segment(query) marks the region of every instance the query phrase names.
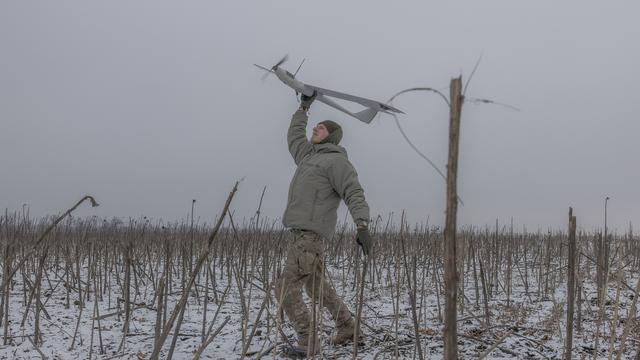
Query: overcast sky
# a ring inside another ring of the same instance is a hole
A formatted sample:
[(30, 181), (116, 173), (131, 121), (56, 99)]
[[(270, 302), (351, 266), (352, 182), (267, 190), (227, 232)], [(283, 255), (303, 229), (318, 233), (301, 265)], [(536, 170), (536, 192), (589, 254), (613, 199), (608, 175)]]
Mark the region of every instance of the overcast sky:
[[(310, 84), (384, 101), (402, 88), (430, 85), (448, 94), (449, 79), (460, 74), (467, 80), (480, 53), (484, 55), (466, 96), (489, 99), (519, 107), (520, 112), (493, 105), (465, 103), (462, 116), (458, 193), (466, 204), (459, 208), (459, 224), (481, 225), (510, 222), (533, 229), (566, 228), (568, 207), (573, 205), (580, 228), (591, 229), (602, 225), (604, 200), (609, 195), (609, 222), (620, 231), (640, 222), (639, 116), (640, 110), (640, 3), (628, 1), (466, 1), (462, 2), (316, 1), (4, 1), (0, 2), (0, 207), (16, 211), (27, 203), (32, 215), (58, 214), (86, 194), (93, 194), (102, 205), (97, 209), (84, 208), (77, 214), (178, 220), (188, 217), (192, 199), (196, 199), (196, 216), (209, 222), (218, 214), (235, 180), (244, 178), (232, 207), (238, 218), (254, 214), (263, 186), (267, 186), (262, 213), (274, 219), (281, 216), (294, 166), (284, 141), (290, 117), (298, 106), (293, 92), (273, 77), (261, 84), (261, 72), (252, 63), (270, 66), (285, 54), (291, 55), (286, 67), (293, 72), (303, 58), (307, 59), (297, 78)], [(358, 173), (373, 215), (406, 212), (412, 222), (444, 223), (446, 183), (405, 143), (392, 118), (383, 114), (367, 125), (321, 104), (314, 104), (310, 113), (311, 124), (329, 118), (344, 125), (343, 143)], [(438, 97), (424, 92), (401, 96), (393, 103), (407, 113), (399, 119), (414, 143), (444, 170), (447, 156), (448, 108)]]

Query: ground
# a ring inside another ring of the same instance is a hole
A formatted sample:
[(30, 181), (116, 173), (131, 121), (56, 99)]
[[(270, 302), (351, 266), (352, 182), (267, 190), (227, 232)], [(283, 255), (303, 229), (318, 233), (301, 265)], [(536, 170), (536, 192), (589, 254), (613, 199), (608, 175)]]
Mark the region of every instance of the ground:
[[(72, 291), (70, 307), (66, 308), (67, 290), (52, 268), (50, 281), (44, 281), (43, 290), (44, 311), (41, 318), (42, 343), (35, 347), (33, 341), (35, 316), (32, 305), (23, 327), (20, 323), (26, 308), (25, 303), (22, 276), (16, 276), (10, 296), (8, 342), (0, 347), (0, 359), (31, 359), (45, 356), (50, 359), (91, 358), (102, 359), (149, 359), (155, 339), (156, 309), (151, 281), (139, 286), (128, 334), (121, 348), (124, 320), (122, 294), (119, 287), (114, 284), (110, 299), (104, 298), (97, 302), (101, 325), (93, 320), (95, 296), (91, 293), (81, 312), (77, 296)], [(545, 296), (536, 294), (537, 286), (530, 278), (528, 294), (521, 282), (514, 278), (513, 290), (509, 301), (500, 293), (489, 300), (490, 321), (486, 323), (482, 300), (476, 306), (472, 281), (465, 281), (466, 306), (458, 315), (458, 346), (460, 359), (475, 358), (496, 345), (485, 359), (554, 359), (562, 357), (565, 339), (566, 303), (566, 286), (560, 282)], [(258, 280), (247, 281), (241, 297), (238, 284), (243, 280), (232, 280), (228, 295), (222, 299), (229, 279), (224, 276), (217, 279), (216, 298), (210, 292), (207, 307), (207, 328), (218, 310), (218, 314), (212, 327), (214, 331), (229, 318), (218, 334), (202, 354), (203, 359), (241, 359), (243, 340), (251, 335), (257, 315), (261, 313), (253, 338), (246, 354), (247, 358), (281, 359), (287, 343), (278, 332), (277, 303), (269, 302), (266, 310), (260, 311), (265, 295)], [(381, 281), (373, 290), (369, 284), (365, 289), (365, 303), (362, 313), (363, 342), (358, 351), (358, 359), (417, 359), (415, 331), (407, 287), (396, 287), (392, 280), (385, 287)], [(439, 320), (438, 296), (443, 308), (443, 295), (435, 293), (431, 275), (423, 280), (418, 274), (419, 291), (416, 301), (421, 346), (425, 359), (440, 359), (443, 353), (442, 324)], [(612, 325), (615, 314), (616, 284), (614, 279), (609, 289), (609, 299), (605, 305), (605, 320), (601, 324), (598, 358), (608, 358), (610, 339), (614, 338), (613, 349), (618, 350), (634, 294), (629, 288), (620, 287), (618, 321)], [(199, 298), (190, 297), (173, 355), (173, 359), (192, 359), (202, 342), (204, 302), (203, 288), (199, 287)], [(596, 292), (591, 282), (583, 281), (582, 330), (574, 333), (573, 359), (593, 358), (598, 312)], [(323, 311), (319, 324), (322, 341), (322, 359), (351, 359), (353, 354), (353, 346), (333, 346), (328, 343), (334, 329), (329, 314)], [(346, 275), (343, 267), (328, 265), (328, 273), (338, 291), (355, 314), (357, 299), (354, 272)], [(623, 358), (632, 358), (638, 349), (640, 323), (633, 318)], [(181, 293), (180, 283), (175, 282), (168, 304), (171, 310)], [(286, 321), (280, 326), (291, 342), (295, 343), (294, 332)], [(172, 338), (172, 333), (165, 343), (161, 358), (166, 357)], [(242, 298), (249, 315), (244, 320)], [(75, 342), (74, 335), (79, 316), (80, 320)], [(215, 303), (216, 299), (221, 303), (220, 310)], [(636, 273), (630, 280), (638, 279)]]

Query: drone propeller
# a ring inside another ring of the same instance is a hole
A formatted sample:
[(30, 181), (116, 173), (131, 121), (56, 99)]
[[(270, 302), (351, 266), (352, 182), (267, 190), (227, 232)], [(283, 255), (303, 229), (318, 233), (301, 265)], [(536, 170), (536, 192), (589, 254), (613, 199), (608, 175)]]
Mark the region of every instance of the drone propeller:
[(288, 60), (288, 55), (286, 55), (272, 67), (272, 70), (274, 70), (280, 66), (280, 65)]
[(275, 70), (282, 64), (288, 60), (288, 55), (286, 55), (275, 64), (270, 68), (272, 69), (268, 69), (262, 66), (255, 64), (253, 65), (265, 71), (265, 74), (262, 76), (261, 81), (264, 82), (270, 73), (274, 73)]
[(265, 73), (261, 78), (261, 82), (263, 82), (265, 81), (267, 76), (273, 71), (271, 70), (266, 68), (260, 65), (254, 63), (253, 65), (262, 70), (266, 72)]
[(267, 72), (271, 72), (273, 71), (262, 66), (257, 64), (252, 64), (257, 67), (258, 67), (258, 68), (263, 70)]
[(269, 74), (273, 72), (273, 70), (268, 69), (264, 67), (254, 63), (253, 65), (262, 70), (266, 72), (265, 73), (261, 78), (261, 82), (264, 82), (268, 76)]

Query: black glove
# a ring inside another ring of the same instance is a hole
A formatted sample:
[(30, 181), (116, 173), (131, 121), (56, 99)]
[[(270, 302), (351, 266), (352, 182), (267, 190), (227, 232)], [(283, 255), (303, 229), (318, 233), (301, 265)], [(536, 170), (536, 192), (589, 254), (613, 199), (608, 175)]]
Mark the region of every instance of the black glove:
[(317, 94), (318, 93), (314, 90), (313, 94), (311, 96), (307, 96), (303, 93), (300, 98), (301, 103), (300, 106), (304, 111), (308, 110), (315, 99)]
[(361, 247), (364, 255), (367, 256), (372, 252), (373, 245), (373, 241), (370, 236), (367, 225), (363, 226), (358, 226), (357, 231), (356, 241)]

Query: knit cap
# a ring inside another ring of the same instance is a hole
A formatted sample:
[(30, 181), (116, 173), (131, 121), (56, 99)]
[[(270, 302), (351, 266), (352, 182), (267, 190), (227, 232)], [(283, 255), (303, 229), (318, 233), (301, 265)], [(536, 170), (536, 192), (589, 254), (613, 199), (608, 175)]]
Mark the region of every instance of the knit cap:
[(338, 145), (342, 138), (343, 132), (341, 126), (335, 122), (331, 120), (325, 120), (318, 123), (324, 125), (330, 134), (324, 139), (319, 144), (327, 143), (331, 143), (337, 145)]

